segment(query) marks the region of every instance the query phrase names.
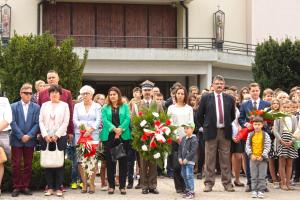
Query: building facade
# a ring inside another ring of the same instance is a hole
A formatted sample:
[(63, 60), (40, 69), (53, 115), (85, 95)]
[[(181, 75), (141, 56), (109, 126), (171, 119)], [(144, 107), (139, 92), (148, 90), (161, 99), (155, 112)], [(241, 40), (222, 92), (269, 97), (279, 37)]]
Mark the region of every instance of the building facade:
[[(196, 85), (202, 88), (209, 87), (213, 76), (219, 74), (224, 76), (228, 85), (244, 86), (253, 80), (251, 71), (251, 67), (254, 60), (253, 47), (250, 43), (256, 43), (257, 34), (264, 34), (258, 31), (252, 32), (257, 29), (255, 14), (259, 11), (251, 9), (258, 7), (258, 1), (253, 0), (109, 0), (27, 0), (25, 1), (7, 1), (12, 9), (11, 27), (19, 34), (40, 34), (44, 32), (50, 32), (56, 38), (58, 43), (68, 37), (74, 37), (76, 45), (75, 50), (81, 57), (85, 48), (89, 50), (88, 60), (84, 72), (84, 82), (95, 87), (98, 92), (106, 92), (110, 86), (117, 85), (126, 95), (130, 96), (132, 88), (146, 79), (154, 81), (161, 89), (164, 94), (168, 95), (168, 89), (176, 80), (187, 86)], [(222, 24), (224, 35), (222, 46), (216, 46), (214, 31), (214, 13), (221, 9), (225, 14), (225, 20)]]

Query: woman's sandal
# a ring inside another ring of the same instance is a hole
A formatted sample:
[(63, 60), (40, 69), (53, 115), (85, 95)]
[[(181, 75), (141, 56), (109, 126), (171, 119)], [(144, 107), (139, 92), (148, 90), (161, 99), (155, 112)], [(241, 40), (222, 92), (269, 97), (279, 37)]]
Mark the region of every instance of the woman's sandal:
[(113, 188), (109, 188), (108, 190), (108, 194), (114, 194), (114, 189)]
[(239, 182), (235, 181), (234, 180), (234, 185), (237, 187), (244, 187), (245, 186), (244, 183)]
[(126, 190), (124, 189), (120, 189), (121, 196), (122, 195), (126, 195)]

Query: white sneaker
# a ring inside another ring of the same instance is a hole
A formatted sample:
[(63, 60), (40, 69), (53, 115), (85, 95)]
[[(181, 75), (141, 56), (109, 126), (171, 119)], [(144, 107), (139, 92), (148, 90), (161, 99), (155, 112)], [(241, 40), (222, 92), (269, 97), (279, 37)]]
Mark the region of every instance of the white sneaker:
[(257, 197), (260, 198), (264, 198), (264, 192), (260, 192), (260, 191), (257, 193)]
[(100, 190), (103, 191), (107, 191), (108, 190), (108, 186), (102, 186)]
[(258, 195), (256, 191), (252, 191), (251, 197), (253, 198), (257, 198), (258, 196)]

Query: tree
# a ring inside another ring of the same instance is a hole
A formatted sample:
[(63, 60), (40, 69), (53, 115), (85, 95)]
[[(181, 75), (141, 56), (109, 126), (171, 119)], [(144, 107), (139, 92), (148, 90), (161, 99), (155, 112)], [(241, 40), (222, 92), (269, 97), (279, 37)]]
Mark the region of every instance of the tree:
[(286, 39), (280, 43), (270, 37), (269, 40), (257, 45), (256, 52), (255, 63), (253, 66), (252, 70), (255, 81), (259, 83), (263, 88), (280, 88), (286, 91), (290, 90), (294, 86), (299, 85), (300, 81), (300, 41), (297, 40), (293, 43), (290, 39)]
[(57, 71), (60, 77), (60, 84), (71, 91), (73, 95), (77, 94), (80, 87), (81, 87), (83, 70), (87, 59), (88, 53), (86, 49), (82, 60), (81, 62), (77, 54), (73, 52), (74, 43), (73, 39), (67, 39), (61, 42), (59, 47), (57, 46), (55, 38), (47, 33), (36, 36), (31, 35), (27, 36), (23, 36), (15, 35), (10, 41), (6, 48), (0, 47), (0, 75), (1, 89), (6, 92), (9, 99), (14, 100), (19, 97), (19, 90), (23, 83), (28, 82), (34, 84), (37, 79), (45, 80), (47, 72), (52, 69)]

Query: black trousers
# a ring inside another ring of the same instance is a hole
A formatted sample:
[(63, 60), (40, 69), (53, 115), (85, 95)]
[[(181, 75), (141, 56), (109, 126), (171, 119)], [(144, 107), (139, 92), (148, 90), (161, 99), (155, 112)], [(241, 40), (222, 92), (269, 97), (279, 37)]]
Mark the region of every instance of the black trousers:
[(203, 137), (203, 133), (201, 132), (199, 132), (198, 135), (198, 140), (199, 138), (198, 142), (199, 146), (198, 147), (198, 173), (199, 173), (203, 174), (203, 168), (205, 161), (205, 142)]
[(45, 168), (45, 176), (48, 188), (51, 189), (58, 190), (62, 186), (64, 178), (64, 167), (59, 167), (61, 168)]
[(177, 163), (174, 162), (178, 162), (178, 156), (179, 144), (175, 142), (172, 142), (172, 150), (171, 154), (173, 155), (173, 164), (174, 180), (175, 188), (176, 190), (180, 190), (184, 191), (185, 189), (185, 185), (183, 177), (181, 175), (181, 166)]
[(132, 147), (131, 142), (130, 140), (127, 156), (127, 161), (128, 173), (127, 171), (128, 182), (129, 184), (133, 184), (134, 180), (133, 175), (134, 177), (134, 166), (136, 158), (136, 152)]
[[(129, 143), (129, 141), (119, 139), (115, 140), (115, 134), (110, 132), (108, 140), (103, 142), (104, 146), (105, 154), (107, 169), (107, 175), (108, 179), (109, 187), (114, 189), (115, 187), (115, 182), (116, 166), (116, 162), (112, 160), (110, 149), (122, 142), (125, 149), (127, 155), (128, 155)], [(120, 184), (119, 188), (121, 189), (125, 189), (126, 184), (127, 170), (127, 156), (118, 160), (119, 164), (119, 184)]]

